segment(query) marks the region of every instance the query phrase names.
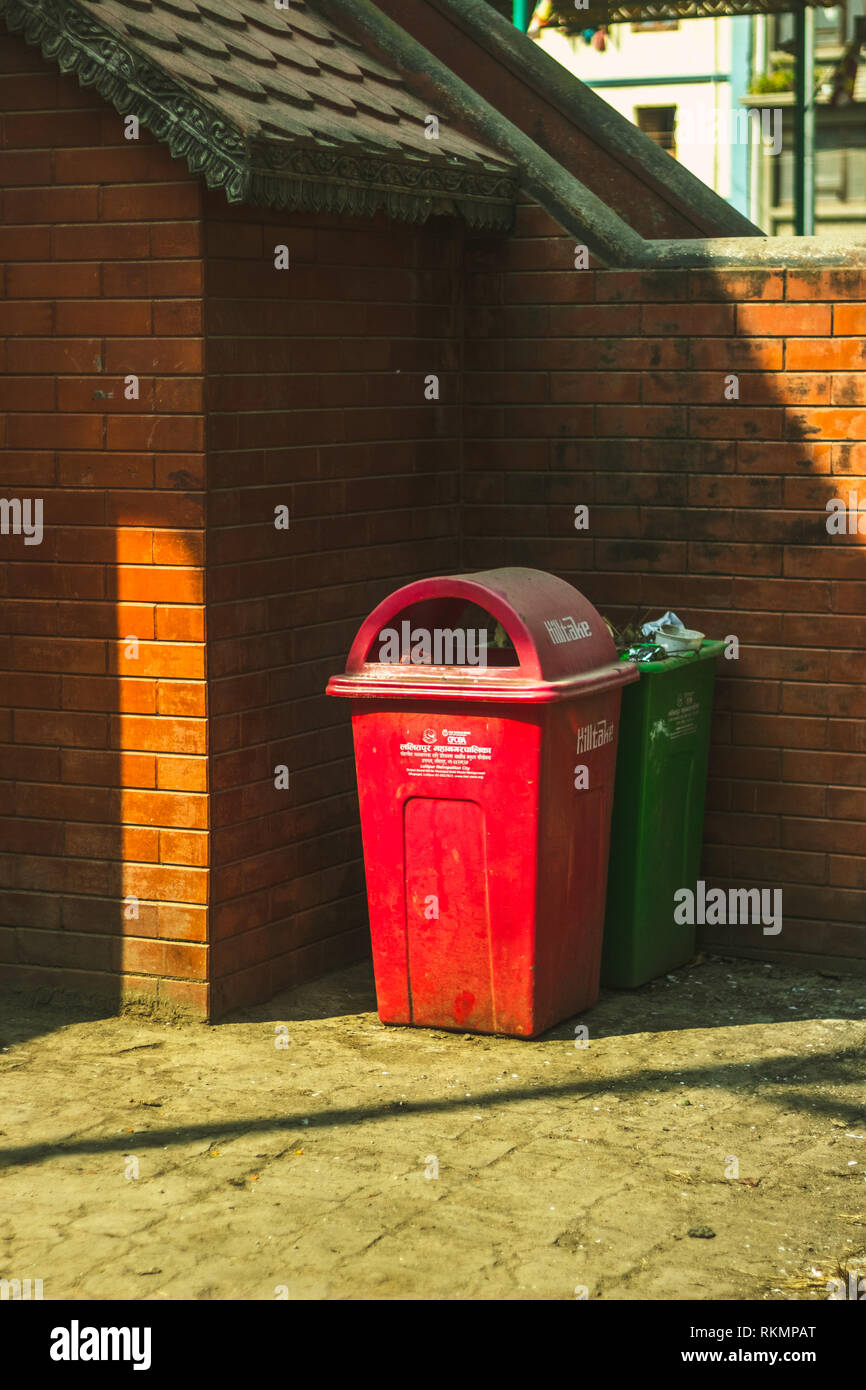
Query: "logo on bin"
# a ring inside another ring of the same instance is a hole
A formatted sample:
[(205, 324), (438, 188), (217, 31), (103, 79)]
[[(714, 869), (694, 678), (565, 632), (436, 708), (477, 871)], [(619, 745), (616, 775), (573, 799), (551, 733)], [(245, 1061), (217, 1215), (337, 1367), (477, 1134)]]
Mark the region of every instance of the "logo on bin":
[(612, 742), (615, 734), (615, 727), (612, 722), (602, 719), (595, 724), (583, 727), (577, 731), (576, 752), (581, 753), (592, 750)]
[(545, 627), (553, 644), (558, 645), (587, 638), (592, 635), (590, 625), (587, 621), (577, 623), (573, 616), (567, 616), (562, 618), (545, 621)]
[(424, 742), (428, 744), (432, 744), (436, 742), (438, 736), (435, 730), (429, 728), (424, 731), (423, 738)]

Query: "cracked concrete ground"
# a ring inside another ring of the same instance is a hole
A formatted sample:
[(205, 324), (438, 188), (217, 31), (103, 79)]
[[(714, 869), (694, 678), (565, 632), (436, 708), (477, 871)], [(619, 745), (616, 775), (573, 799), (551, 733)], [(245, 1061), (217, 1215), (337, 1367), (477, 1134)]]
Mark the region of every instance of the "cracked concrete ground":
[(0, 993), (0, 1278), (42, 1278), (45, 1299), (699, 1299), (827, 1299), (827, 1279), (866, 1271), (866, 1013), (861, 980), (712, 957), (634, 992), (608, 992), (584, 1017), (590, 1046), (575, 1047), (575, 1019), (533, 1042), (387, 1027), (377, 1021), (369, 966), (352, 967), (215, 1026), (148, 1014), (144, 1006), (128, 1006), (120, 1016), (55, 995), (40, 1003), (18, 990)]

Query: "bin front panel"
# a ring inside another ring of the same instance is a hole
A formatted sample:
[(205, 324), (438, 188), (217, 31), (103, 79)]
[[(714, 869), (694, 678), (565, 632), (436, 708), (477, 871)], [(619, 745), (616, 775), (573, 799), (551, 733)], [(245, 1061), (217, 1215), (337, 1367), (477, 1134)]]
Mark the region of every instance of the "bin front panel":
[(414, 1024), (438, 1026), (445, 1019), (458, 1026), (496, 1032), (496, 1004), (491, 957), (490, 905), (487, 887), (486, 822), (485, 809), (475, 801), (415, 797), (404, 802), (405, 892), (411, 1013)]
[(358, 702), (352, 711), (368, 898), (379, 1013), (383, 1021), (529, 1035), (534, 1029), (535, 939), (539, 765), (544, 708), (504, 718), (500, 711), (475, 705), (469, 714), (414, 703), (410, 705)]
[[(620, 691), (616, 688), (593, 697), (517, 713), (472, 706), (457, 719), (433, 706), (356, 702), (353, 718), (368, 896), (379, 1013), (383, 1021), (531, 1037), (597, 1000)], [(575, 787), (576, 770), (585, 769), (589, 785)]]

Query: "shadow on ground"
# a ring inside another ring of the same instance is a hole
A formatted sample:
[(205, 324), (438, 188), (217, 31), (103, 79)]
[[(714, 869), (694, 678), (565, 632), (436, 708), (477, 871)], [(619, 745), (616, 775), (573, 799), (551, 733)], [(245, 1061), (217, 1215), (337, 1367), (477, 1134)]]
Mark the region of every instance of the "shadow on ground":
[(715, 957), (633, 992), (608, 992), (584, 1018), (590, 1045), (575, 1047), (574, 1019), (534, 1041), (382, 1026), (376, 1017), (368, 965), (351, 968), (213, 1026), (128, 1011), (112, 1018), (61, 999), (40, 1004), (9, 991), (1, 996), (0, 1278), (43, 1277), (48, 1298), (272, 1298), (285, 1285), (293, 1298), (572, 1298), (578, 1285), (592, 1298), (819, 1298), (840, 1270), (866, 1268), (866, 1014), (859, 981)]

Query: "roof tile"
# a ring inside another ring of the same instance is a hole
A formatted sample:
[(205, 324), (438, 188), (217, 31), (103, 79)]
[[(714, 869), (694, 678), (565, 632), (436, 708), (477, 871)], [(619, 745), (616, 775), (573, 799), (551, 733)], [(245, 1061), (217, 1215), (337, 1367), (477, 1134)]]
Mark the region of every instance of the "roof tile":
[(172, 50), (178, 52), (182, 51), (182, 43), (177, 34), (175, 28), (154, 15), (149, 15), (145, 18), (135, 16), (125, 19), (124, 24), (126, 32), (134, 37), (158, 48)]
[(176, 31), (185, 50), (191, 49), (200, 54), (204, 54), (206, 59), (223, 59), (230, 62), (230, 52), (224, 40), (212, 30), (200, 25), (196, 26), (176, 23)]
[[(206, 10), (202, 13), (209, 18), (213, 18), (216, 22), (230, 27), (242, 29), (246, 27), (247, 20), (240, 6), (233, 0), (207, 0)], [(161, 0), (159, 5), (161, 9)]]
[(166, 70), (199, 89), (213, 93), (218, 90), (216, 81), (204, 66), (192, 60), (194, 55), (178, 54), (167, 55), (165, 63)]
[(198, 17), (201, 13), (201, 7), (192, 0), (162, 0), (162, 8), (173, 14), (181, 16), (189, 16)]

